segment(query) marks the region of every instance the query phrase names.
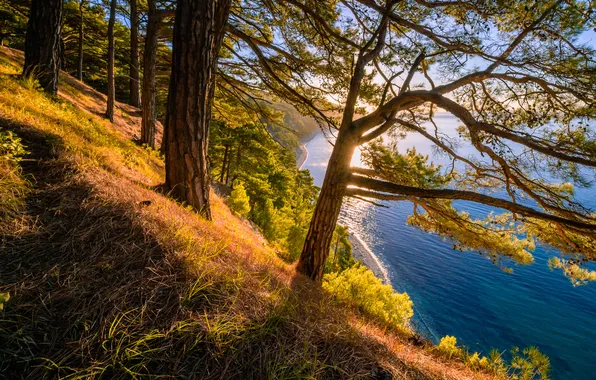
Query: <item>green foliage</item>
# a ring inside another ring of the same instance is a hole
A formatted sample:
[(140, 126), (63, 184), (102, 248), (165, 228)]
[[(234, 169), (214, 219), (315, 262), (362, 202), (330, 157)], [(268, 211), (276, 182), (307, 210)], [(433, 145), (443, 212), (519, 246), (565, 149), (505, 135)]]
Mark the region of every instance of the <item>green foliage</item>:
[[(278, 244), (287, 250), (289, 259), (296, 259), (302, 249), (311, 213), (317, 196), (317, 189), (313, 184), (313, 180), (308, 171), (297, 170), (293, 152), (278, 143), (267, 133), (265, 124), (235, 124), (215, 120), (212, 124), (210, 154), (214, 178), (226, 183), (241, 182), (249, 202), (249, 212), (245, 215), (260, 227), (265, 237), (271, 242)], [(246, 114), (237, 109), (236, 114), (239, 120), (243, 120)], [(233, 107), (227, 102), (227, 112), (233, 113)]]
[(367, 145), (362, 151), (361, 159), (364, 164), (382, 175), (383, 178), (394, 183), (425, 188), (439, 188), (447, 184), (452, 178), (452, 174), (442, 174), (442, 166), (427, 162), (429, 157), (418, 153), (415, 148), (407, 149), (405, 154), (400, 154), (396, 143), (394, 142), (388, 146), (384, 145), (382, 138)]
[(550, 362), (548, 357), (542, 353), (535, 347), (529, 347), (524, 349), (520, 352), (519, 348), (515, 347), (512, 350), (511, 370), (513, 379), (525, 380), (538, 379), (546, 380), (549, 379), (550, 367)]
[(326, 273), (342, 271), (351, 267), (356, 263), (352, 255), (352, 246), (348, 239), (349, 235), (347, 226), (336, 225), (330, 249), (330, 254), (326, 264)]
[(4, 160), (8, 161), (12, 163), (17, 163), (21, 161), (22, 157), (27, 153), (24, 146), (22, 145), (21, 140), (18, 136), (14, 135), (11, 131), (4, 131), (0, 130), (0, 160)]
[(448, 358), (456, 357), (460, 357), (462, 355), (462, 351), (457, 345), (457, 337), (447, 335), (447, 336), (441, 338), (439, 345), (437, 346), (437, 350), (442, 354)]
[(409, 297), (406, 293), (396, 293), (390, 285), (383, 284), (381, 280), (375, 277), (374, 273), (365, 267), (360, 265), (356, 265), (341, 272), (337, 272), (326, 274), (323, 281), (323, 288), (333, 294), (340, 300), (345, 302), (352, 303), (357, 306), (364, 312), (369, 314), (379, 319), (384, 322), (404, 329), (413, 315), (413, 304)]
[(249, 203), (250, 199), (247, 194), (243, 185), (241, 182), (237, 182), (235, 185), (233, 190), (227, 200), (228, 205), (231, 211), (240, 216), (246, 217), (250, 211), (250, 205)]
[(461, 359), (466, 366), (474, 370), (480, 370), (513, 380), (530, 380), (534, 379), (549, 380), (550, 362), (547, 356), (542, 353), (535, 347), (529, 347), (520, 352), (519, 348), (515, 347), (511, 350), (512, 357), (510, 364), (507, 364), (498, 350), (492, 349), (488, 357), (482, 356), (479, 352), (470, 353), (464, 348), (457, 346), (457, 341), (456, 337), (447, 335), (441, 338), (439, 345), (436, 346), (436, 351), (448, 359), (457, 358)]
[(10, 296), (9, 292), (0, 292), (0, 310), (3, 310), (4, 308), (4, 304), (8, 302), (10, 300)]
[(23, 178), (19, 164), (23, 157), (27, 152), (25, 148), (21, 143), (21, 139), (10, 131), (4, 131), (0, 130), (0, 234), (3, 230), (5, 225), (9, 224), (14, 217), (25, 207), (25, 198), (29, 190), (29, 183)]

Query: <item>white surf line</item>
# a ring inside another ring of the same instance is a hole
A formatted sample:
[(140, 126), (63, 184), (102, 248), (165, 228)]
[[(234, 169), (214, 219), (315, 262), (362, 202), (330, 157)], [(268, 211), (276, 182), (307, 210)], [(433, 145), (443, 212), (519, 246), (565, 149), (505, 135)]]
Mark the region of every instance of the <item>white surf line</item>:
[(304, 154), (304, 157), (302, 157), (302, 162), (298, 169), (301, 170), (302, 170), (302, 168), (306, 162), (308, 158), (308, 154), (309, 154), (307, 147), (307, 143), (305, 143), (301, 145), (302, 150)]
[(380, 260), (373, 252), (365, 242), (356, 234), (352, 234), (366, 251), (376, 264), (380, 271), (386, 284), (391, 284), (390, 282), (389, 275), (387, 270), (383, 265)]

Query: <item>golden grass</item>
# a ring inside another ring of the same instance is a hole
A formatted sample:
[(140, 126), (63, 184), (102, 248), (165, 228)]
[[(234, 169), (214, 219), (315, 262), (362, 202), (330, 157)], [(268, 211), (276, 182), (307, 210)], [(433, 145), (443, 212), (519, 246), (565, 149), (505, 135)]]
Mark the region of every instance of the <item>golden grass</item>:
[[(258, 233), (230, 212), (221, 199), (212, 194), (214, 222), (205, 221), (192, 211), (151, 189), (163, 181), (163, 164), (156, 154), (131, 143), (130, 127), (139, 123), (131, 112), (111, 126), (98, 113), (102, 106), (96, 93), (63, 74), (61, 98), (52, 100), (17, 78), (19, 53), (0, 47), (0, 127), (8, 128), (22, 137), (31, 153), (16, 180), (31, 179), (27, 190), (19, 193), (18, 223), (5, 223), (0, 256), (0, 292), (10, 292), (11, 298), (0, 315), (0, 373), (9, 377), (110, 378), (330, 378), (480, 379), (488, 376), (469, 370), (460, 363), (441, 359), (423, 344), (333, 300), (318, 287), (295, 273), (294, 267), (283, 262)], [(65, 100), (77, 98), (76, 106)]]

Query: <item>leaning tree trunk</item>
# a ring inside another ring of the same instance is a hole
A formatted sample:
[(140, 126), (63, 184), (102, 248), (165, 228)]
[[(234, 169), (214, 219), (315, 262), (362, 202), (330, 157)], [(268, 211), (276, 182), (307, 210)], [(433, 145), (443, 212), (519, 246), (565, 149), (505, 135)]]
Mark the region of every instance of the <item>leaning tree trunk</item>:
[(149, 10), (143, 60), (144, 64), (142, 95), (142, 114), (141, 137), (141, 143), (154, 148), (155, 146), (156, 122), (156, 63), (160, 17), (156, 8), (155, 0), (148, 0)]
[(136, 107), (140, 107), (139, 78), (139, 58), (138, 35), (138, 25), (137, 0), (130, 0), (130, 16), (131, 32), (130, 39), (131, 37), (130, 66), (130, 82), (129, 86), (130, 94), (130, 105)]
[(321, 282), (324, 274), (325, 263), (330, 251), (333, 235), (340, 211), (350, 172), (350, 165), (353, 154), (358, 142), (358, 136), (350, 129), (340, 129), (328, 166), (325, 177), (312, 218), (301, 255), (296, 270), (317, 282)]
[(210, 183), (208, 156), (208, 142), (212, 103), (214, 94), (217, 60), (224, 34), (232, 0), (178, 0), (175, 20), (171, 79), (169, 91), (166, 126), (166, 186), (173, 197), (192, 206), (207, 219), (211, 219), (209, 196)]
[(116, 0), (111, 0), (110, 11), (110, 15), (108, 27), (108, 84), (107, 105), (106, 116), (112, 123), (114, 120), (115, 89), (114, 66), (114, 56), (115, 52), (114, 43), (114, 28), (116, 8)]
[(79, 81), (83, 81), (83, 66), (84, 52), (83, 48), (84, 40), (84, 14), (85, 0), (80, 0), (79, 9), (79, 15), (80, 19), (78, 43), (78, 48), (77, 71), (77, 78)]
[(63, 7), (63, 0), (32, 0), (26, 34), (25, 51), (25, 61), (24, 65), (23, 76), (32, 76), (36, 78), (45, 92), (55, 95), (57, 92), (61, 57), (61, 31)]

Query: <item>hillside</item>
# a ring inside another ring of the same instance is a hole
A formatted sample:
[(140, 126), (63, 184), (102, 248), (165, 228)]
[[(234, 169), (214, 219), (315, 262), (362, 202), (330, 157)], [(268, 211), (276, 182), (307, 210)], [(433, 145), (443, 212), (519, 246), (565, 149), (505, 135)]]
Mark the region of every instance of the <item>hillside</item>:
[(0, 259), (0, 293), (8, 292), (11, 298), (0, 312), (0, 377), (9, 379), (54, 377), (73, 378), (272, 378), (482, 379), (489, 376), (470, 370), (461, 363), (438, 358), (430, 346), (403, 333), (395, 332), (349, 306), (339, 304), (309, 281), (296, 274), (292, 265), (285, 263), (248, 224), (232, 215), (222, 200), (213, 193), (214, 221), (210, 223), (158, 192), (163, 179), (163, 164), (157, 152), (141, 148), (131, 141), (139, 130), (139, 111), (118, 103), (114, 125), (101, 118), (106, 97), (65, 74), (61, 76), (59, 99), (51, 99), (36, 90), (34, 84), (20, 78), (22, 53), (2, 47), (0, 51), (0, 130), (8, 130), (21, 139), (28, 155), (14, 165), (0, 165), (0, 230), (2, 237)]

